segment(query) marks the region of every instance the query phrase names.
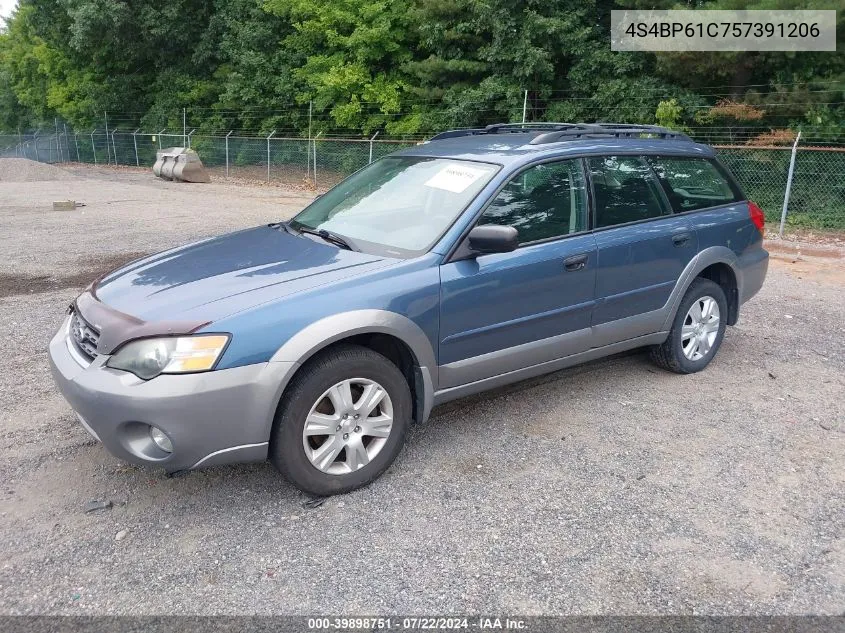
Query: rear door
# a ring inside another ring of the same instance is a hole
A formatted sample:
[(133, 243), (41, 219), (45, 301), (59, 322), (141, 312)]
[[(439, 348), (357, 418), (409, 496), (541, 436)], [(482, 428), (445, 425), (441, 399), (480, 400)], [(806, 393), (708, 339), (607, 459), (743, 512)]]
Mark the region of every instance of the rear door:
[(697, 252), (697, 236), (688, 217), (674, 214), (655, 174), (644, 158), (633, 156), (602, 156), (587, 158), (594, 195), (594, 223), (598, 254), (596, 286), (596, 305), (593, 311), (594, 348), (658, 331), (665, 316), (655, 312), (666, 304), (681, 273)]
[(593, 305), (596, 267), (596, 241), (588, 229), (587, 189), (582, 160), (577, 159), (544, 163), (527, 168), (506, 184), (483, 212), (478, 224), (513, 225), (519, 232), (520, 246), (514, 252), (493, 254), (446, 263), (441, 268), (441, 326), (439, 383), (441, 388), (458, 386), (588, 349), (590, 320)]

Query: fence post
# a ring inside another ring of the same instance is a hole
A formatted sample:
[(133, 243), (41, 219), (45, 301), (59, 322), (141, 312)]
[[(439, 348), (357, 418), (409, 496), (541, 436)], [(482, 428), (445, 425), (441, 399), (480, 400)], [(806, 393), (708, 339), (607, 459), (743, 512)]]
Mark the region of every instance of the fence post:
[(94, 139), (94, 135), (96, 131), (96, 127), (91, 133), (92, 152), (94, 165), (98, 164), (97, 163), (96, 156), (96, 151)]
[(56, 135), (57, 150), (58, 162), (63, 162), (62, 157), (63, 159), (60, 143), (60, 139), (58, 122), (58, 118), (54, 118)]
[(523, 113), (522, 114), (522, 123), (526, 123), (527, 105), (528, 90), (526, 89), (524, 93)]
[(159, 146), (159, 150), (162, 150), (162, 142), (161, 140), (162, 136), (166, 130), (166, 128), (165, 128), (159, 132), (158, 137)]
[(74, 139), (75, 147), (77, 158), (77, 162), (79, 163), (81, 162), (80, 157), (78, 143), (78, 136), (76, 132), (74, 134)]
[(38, 136), (37, 138), (38, 131), (35, 131), (37, 132), (33, 135), (33, 139), (35, 151), (35, 157), (36, 162), (40, 162), (38, 151)]
[(783, 233), (788, 210), (788, 206), (793, 178), (797, 152), (797, 148), (801, 135), (801, 131), (799, 130), (792, 149), (785, 193), (779, 230), (779, 237), (783, 238)]
[(306, 179), (310, 177), (311, 153), (311, 144), (312, 140), (311, 136), (312, 132), (312, 111), (313, 101), (309, 101), (308, 124), (308, 140), (306, 148)]
[(369, 145), (369, 163), (367, 164), (371, 164), (373, 160), (373, 143), (375, 139), (379, 133), (379, 131), (376, 131), (374, 135), (370, 138)]
[(315, 190), (317, 187), (317, 140), (323, 132), (318, 132), (314, 138), (313, 145), (313, 155), (314, 165), (313, 163), (314, 171), (314, 184)]
[(225, 138), (225, 147), (226, 169), (226, 177), (229, 178), (229, 138), (233, 131), (230, 131)]
[[(118, 161), (115, 142), (115, 136), (116, 130), (117, 129), (113, 130), (111, 136), (113, 153), (115, 161), (115, 166), (119, 165), (118, 164)], [(108, 144), (108, 137), (107, 139), (106, 138)]]
[(187, 146), (186, 145), (186, 133), (187, 129), (186, 124), (186, 109), (187, 108), (183, 107), (183, 147)]
[(139, 166), (139, 161), (137, 143), (137, 139), (136, 137), (138, 132), (140, 128), (138, 128), (132, 133), (133, 137), (133, 142), (136, 159), (136, 166), (140, 167)]
[(270, 183), (270, 162), (271, 158), (270, 153), (270, 139), (276, 134), (276, 130), (275, 130), (269, 134), (267, 138), (267, 182)]
[(108, 112), (104, 111), (105, 129), (106, 142), (107, 154), (107, 160), (108, 164), (111, 164), (111, 157), (109, 145), (108, 123), (107, 120), (107, 113)]
[(190, 133), (188, 133), (187, 138), (187, 148), (191, 148), (191, 138), (192, 134), (196, 131), (196, 129), (192, 129)]

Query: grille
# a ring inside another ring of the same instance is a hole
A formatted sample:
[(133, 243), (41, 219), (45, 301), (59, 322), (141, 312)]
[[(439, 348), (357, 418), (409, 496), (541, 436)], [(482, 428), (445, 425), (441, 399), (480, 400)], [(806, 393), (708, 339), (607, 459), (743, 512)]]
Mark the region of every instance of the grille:
[(92, 361), (97, 355), (97, 346), (99, 338), (99, 333), (85, 322), (78, 314), (74, 312), (71, 319), (70, 328), (70, 334), (76, 348), (86, 357)]

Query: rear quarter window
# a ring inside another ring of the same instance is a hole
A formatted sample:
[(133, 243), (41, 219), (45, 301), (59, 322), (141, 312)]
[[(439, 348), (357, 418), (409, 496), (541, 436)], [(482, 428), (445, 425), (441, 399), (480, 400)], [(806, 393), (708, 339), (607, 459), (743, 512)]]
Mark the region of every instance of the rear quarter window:
[(740, 199), (739, 195), (721, 169), (712, 160), (700, 158), (676, 157), (652, 157), (646, 157), (655, 172), (672, 206), (674, 212), (682, 212), (729, 204)]

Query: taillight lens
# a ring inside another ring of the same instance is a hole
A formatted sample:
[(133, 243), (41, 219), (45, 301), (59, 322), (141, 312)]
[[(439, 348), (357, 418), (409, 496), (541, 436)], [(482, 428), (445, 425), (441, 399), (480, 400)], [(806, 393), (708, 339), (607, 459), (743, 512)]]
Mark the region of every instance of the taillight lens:
[(748, 204), (750, 218), (761, 234), (764, 234), (765, 216), (764, 212), (758, 205), (753, 202), (749, 201)]

